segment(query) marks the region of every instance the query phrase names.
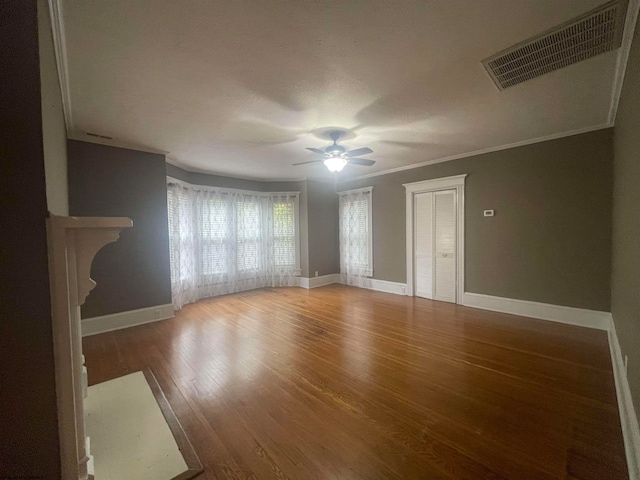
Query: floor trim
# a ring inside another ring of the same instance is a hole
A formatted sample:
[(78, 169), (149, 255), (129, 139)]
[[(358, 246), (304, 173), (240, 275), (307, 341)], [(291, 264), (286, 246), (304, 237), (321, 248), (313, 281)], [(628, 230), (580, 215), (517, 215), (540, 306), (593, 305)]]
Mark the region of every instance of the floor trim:
[(625, 448), (626, 457), (630, 480), (640, 480), (640, 429), (629, 386), (625, 364), (619, 344), (614, 321), (610, 316), (609, 343), (617, 397), (620, 418)]
[(183, 428), (165, 396), (150, 367), (145, 367), (142, 372), (171, 431), (182, 456), (187, 466), (188, 470), (173, 478), (172, 480), (188, 480), (198, 475), (204, 471), (201, 463)]
[(83, 337), (107, 332), (162, 320), (175, 317), (172, 304), (165, 304), (107, 315), (83, 319), (81, 323)]
[(402, 295), (406, 295), (406, 284), (404, 283), (394, 282), (382, 280), (375, 279), (371, 279), (371, 285), (370, 289), (372, 290), (389, 293)]
[(610, 326), (610, 313), (606, 312), (527, 301), (467, 292), (463, 296), (463, 305), (470, 307), (511, 314), (569, 324), (608, 331)]
[(300, 277), (300, 287), (307, 289), (314, 288), (336, 283), (340, 283), (340, 274), (330, 274), (317, 277), (305, 278), (307, 277)]
[[(368, 279), (370, 283), (370, 287), (363, 287), (371, 290), (402, 295), (406, 295), (406, 284), (402, 283), (375, 279)], [(300, 277), (300, 287), (307, 289), (314, 288), (337, 283), (342, 283), (340, 274), (331, 274), (318, 277), (307, 278), (305, 277)]]

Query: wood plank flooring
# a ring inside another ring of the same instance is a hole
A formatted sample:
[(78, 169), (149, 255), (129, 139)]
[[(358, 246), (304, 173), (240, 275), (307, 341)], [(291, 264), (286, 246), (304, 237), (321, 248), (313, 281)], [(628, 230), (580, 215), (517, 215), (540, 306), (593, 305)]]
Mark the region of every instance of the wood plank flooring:
[(307, 290), (296, 288), (263, 289), (206, 300), (183, 308), (173, 319), (84, 338), (84, 347), (90, 385), (151, 367), (205, 468), (200, 479), (619, 479), (628, 478), (606, 333), (599, 331), (339, 285)]

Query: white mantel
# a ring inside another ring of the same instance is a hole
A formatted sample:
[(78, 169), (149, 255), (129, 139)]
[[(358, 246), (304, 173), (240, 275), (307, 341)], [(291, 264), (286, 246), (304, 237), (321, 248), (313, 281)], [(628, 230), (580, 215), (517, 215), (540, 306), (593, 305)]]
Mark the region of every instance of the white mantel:
[(86, 445), (84, 426), (82, 369), (83, 369), (80, 316), (80, 307), (96, 284), (90, 277), (91, 264), (98, 251), (107, 244), (117, 240), (122, 229), (132, 227), (132, 221), (124, 217), (67, 217), (51, 215), (47, 222), (54, 346), (58, 416), (61, 456), (62, 480), (89, 480), (88, 463), (89, 457)]

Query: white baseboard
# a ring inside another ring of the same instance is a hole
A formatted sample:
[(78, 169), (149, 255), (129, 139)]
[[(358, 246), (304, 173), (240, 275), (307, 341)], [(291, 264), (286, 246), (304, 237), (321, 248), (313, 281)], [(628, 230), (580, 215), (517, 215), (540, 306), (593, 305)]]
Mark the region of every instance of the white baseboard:
[(82, 336), (88, 336), (134, 326), (175, 317), (172, 304), (166, 304), (113, 314), (102, 316), (83, 319), (81, 323), (82, 327)]
[(335, 283), (340, 283), (340, 274), (330, 274), (317, 277), (305, 278), (307, 277), (300, 277), (300, 286), (307, 289), (314, 288)]
[(396, 294), (402, 295), (406, 295), (406, 283), (401, 283), (374, 279), (370, 279), (371, 284), (370, 289), (377, 291)]
[(463, 295), (463, 305), (471, 307), (511, 314), (558, 322), (602, 330), (609, 330), (610, 322), (610, 313), (606, 312), (527, 301), (466, 292)]
[(640, 480), (640, 429), (636, 411), (634, 407), (628, 382), (626, 369), (615, 328), (615, 324), (610, 317), (609, 342), (620, 418), (625, 447), (625, 450), (630, 480)]
[[(402, 295), (406, 295), (406, 284), (402, 283), (373, 279), (368, 279), (370, 283), (370, 286), (365, 288), (377, 291)], [(341, 274), (331, 274), (318, 277), (314, 277), (310, 278), (300, 277), (300, 287), (308, 289), (336, 283), (341, 283)]]

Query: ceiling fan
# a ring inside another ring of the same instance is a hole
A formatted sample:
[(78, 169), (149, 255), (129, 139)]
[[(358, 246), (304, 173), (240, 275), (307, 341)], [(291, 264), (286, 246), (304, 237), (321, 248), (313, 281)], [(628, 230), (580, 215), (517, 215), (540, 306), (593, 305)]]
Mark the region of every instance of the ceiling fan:
[(309, 147), (306, 149), (323, 156), (323, 158), (311, 161), (292, 164), (299, 165), (323, 162), (326, 167), (332, 172), (339, 172), (348, 164), (371, 166), (375, 164), (375, 161), (356, 157), (374, 152), (371, 149), (366, 147), (348, 151), (343, 147), (337, 144), (337, 141), (343, 133), (339, 131), (330, 132), (330, 137), (333, 141), (333, 144), (323, 150)]

